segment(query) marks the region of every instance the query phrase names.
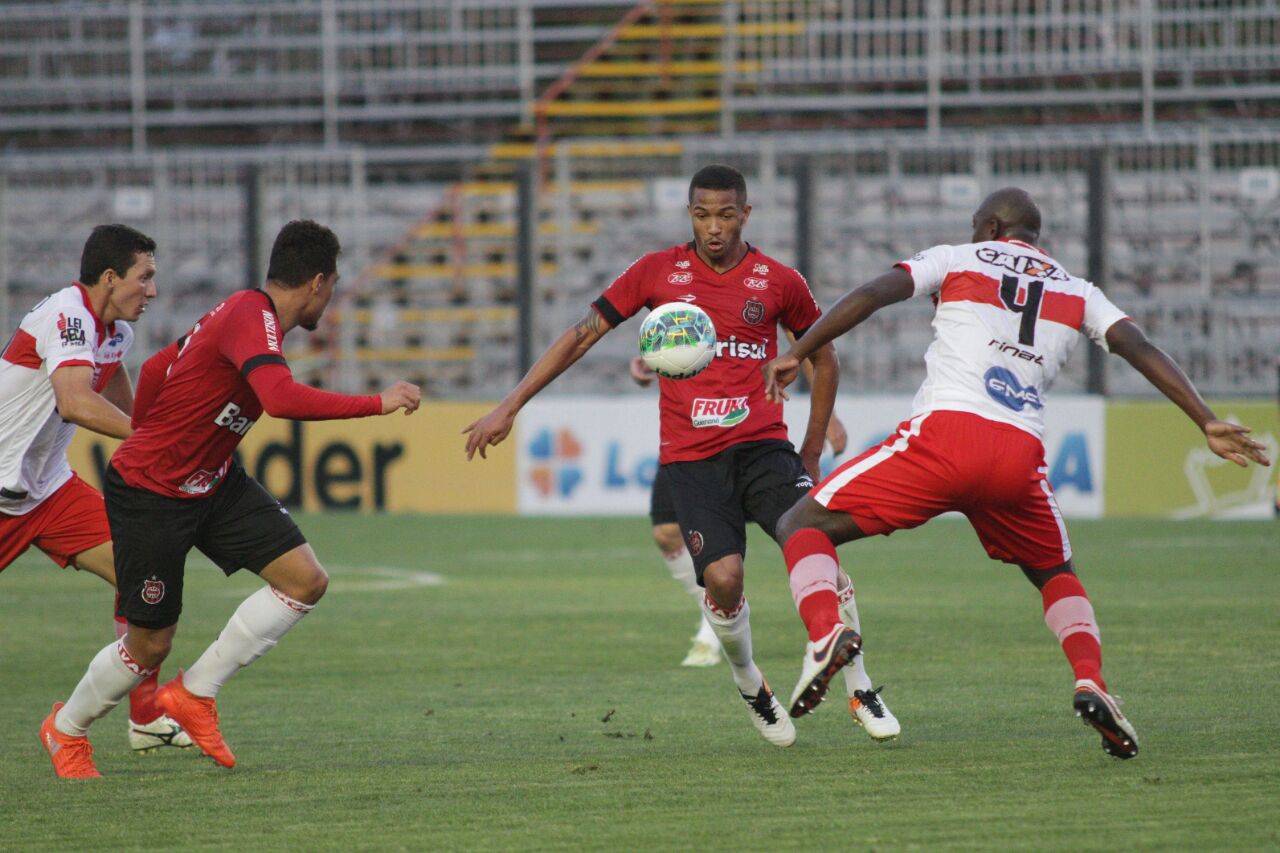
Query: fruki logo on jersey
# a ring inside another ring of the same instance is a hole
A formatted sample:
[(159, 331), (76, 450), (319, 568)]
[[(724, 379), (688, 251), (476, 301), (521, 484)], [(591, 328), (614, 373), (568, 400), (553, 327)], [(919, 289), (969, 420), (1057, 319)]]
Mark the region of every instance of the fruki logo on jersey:
[(1028, 406), (1038, 410), (1044, 407), (1039, 391), (1033, 386), (1023, 387), (1012, 373), (1005, 368), (993, 367), (984, 374), (984, 385), (988, 395), (997, 402), (1014, 411), (1021, 411)]
[(562, 498), (568, 498), (583, 479), (581, 460), (583, 453), (582, 444), (570, 430), (562, 428), (554, 432), (549, 428), (544, 428), (537, 433), (529, 443), (529, 453), (534, 462), (529, 474), (531, 482), (542, 497), (557, 495)]
[(731, 398), (698, 398), (694, 400), (691, 413), (691, 423), (695, 428), (712, 427), (731, 427), (743, 422), (750, 412), (747, 396)]

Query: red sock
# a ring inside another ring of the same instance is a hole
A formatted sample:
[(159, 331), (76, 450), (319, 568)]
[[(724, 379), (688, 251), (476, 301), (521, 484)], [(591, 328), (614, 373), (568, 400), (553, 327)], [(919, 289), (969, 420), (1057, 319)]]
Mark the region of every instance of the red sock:
[(1058, 639), (1077, 679), (1090, 679), (1106, 690), (1101, 674), (1102, 657), (1099, 631), (1092, 608), (1084, 588), (1076, 574), (1055, 575), (1042, 589), (1045, 622)]
[(806, 528), (796, 532), (784, 545), (783, 551), (790, 578), (791, 590), (801, 618), (806, 626), (811, 641), (816, 641), (827, 635), (840, 621), (836, 584), (839, 566), (834, 547), (826, 535), (813, 528)]
[[(154, 697), (158, 684), (158, 667), (149, 675), (129, 694), (131, 722), (142, 725), (152, 722), (160, 716), (162, 712), (155, 703)], [(128, 624), (126, 618), (115, 616), (115, 630), (117, 639), (124, 637), (127, 632)]]

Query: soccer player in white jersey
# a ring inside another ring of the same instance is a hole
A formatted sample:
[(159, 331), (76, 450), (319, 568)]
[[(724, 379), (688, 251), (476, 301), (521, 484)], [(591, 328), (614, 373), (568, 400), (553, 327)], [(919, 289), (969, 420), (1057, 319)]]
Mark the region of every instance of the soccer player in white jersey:
[[(77, 425), (117, 439), (130, 436), (133, 393), (123, 358), (133, 342), (133, 332), (125, 321), (137, 321), (156, 294), (154, 240), (126, 225), (96, 226), (83, 247), (79, 281), (43, 299), (25, 317), (0, 355), (0, 572), (33, 544), (62, 568), (71, 565), (116, 584), (111, 536), (101, 493), (80, 479), (70, 468), (66, 452)], [(147, 752), (160, 746), (190, 747), (190, 739), (152, 700), (158, 683), (154, 676), (131, 693), (129, 739), (134, 750)], [(123, 619), (116, 619), (117, 637), (126, 629)]]
[[(911, 418), (883, 443), (841, 466), (811, 490), (779, 522), (794, 599), (811, 633), (839, 623), (834, 585), (840, 568), (834, 546), (853, 540), (917, 526), (946, 510), (965, 513), (990, 557), (1017, 565), (1042, 594), (1045, 622), (1060, 642), (1075, 675), (1074, 711), (1101, 734), (1104, 751), (1123, 760), (1138, 754), (1137, 734), (1116, 706), (1101, 673), (1100, 634), (1092, 606), (1073, 568), (1071, 546), (1047, 476), (1042, 443), (1044, 394), (1083, 333), (1130, 363), (1196, 423), (1214, 454), (1246, 467), (1248, 459), (1269, 466), (1263, 446), (1247, 437), (1249, 428), (1219, 420), (1181, 369), (1093, 284), (1071, 275), (1037, 247), (1042, 217), (1032, 198), (1020, 188), (1004, 188), (987, 197), (974, 214), (972, 243), (931, 247), (842, 297), (789, 351), (764, 367), (769, 396), (782, 400), (801, 360), (886, 306), (914, 296), (930, 295), (935, 302), (934, 339), (925, 356), (927, 376), (915, 399)], [(792, 701), (791, 715), (807, 714), (821, 700), (832, 673), (823, 668), (823, 648), (811, 642)]]

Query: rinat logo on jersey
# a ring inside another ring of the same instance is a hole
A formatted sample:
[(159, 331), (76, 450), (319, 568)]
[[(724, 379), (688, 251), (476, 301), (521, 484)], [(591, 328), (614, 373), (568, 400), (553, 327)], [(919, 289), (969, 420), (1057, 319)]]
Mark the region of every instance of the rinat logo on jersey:
[(672, 284), (687, 284), (692, 282), (693, 276), (691, 272), (675, 272), (668, 275), (668, 282)]
[(216, 425), (227, 427), (230, 431), (243, 437), (256, 421), (246, 417), (239, 417), (240, 407), (233, 403), (228, 403), (214, 421)]
[(739, 340), (732, 334), (727, 341), (716, 341), (716, 357), (729, 357), (762, 361), (768, 358), (766, 348), (768, 343), (768, 339), (758, 343), (752, 343)]
[(1051, 279), (1064, 282), (1070, 278), (1062, 269), (1055, 265), (1037, 258), (1002, 251), (984, 246), (976, 251), (977, 258), (995, 266), (1037, 279)]
[(1043, 365), (1044, 361), (1043, 356), (1030, 351), (1023, 349), (1016, 345), (995, 339), (991, 339), (988, 344), (989, 347), (996, 347), (998, 352), (1005, 354), (1017, 359), (1029, 361), (1038, 364)]
[(1012, 410), (1020, 412), (1028, 405), (1037, 410), (1044, 408), (1039, 390), (1033, 386), (1024, 387), (1010, 371), (1001, 367), (992, 367), (984, 374), (984, 385), (987, 392), (995, 401)]

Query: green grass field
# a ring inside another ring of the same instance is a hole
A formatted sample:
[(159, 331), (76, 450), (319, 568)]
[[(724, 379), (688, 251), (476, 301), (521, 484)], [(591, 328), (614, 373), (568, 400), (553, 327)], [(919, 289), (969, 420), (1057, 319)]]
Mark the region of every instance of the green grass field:
[[(1072, 527), (1077, 562), (1102, 624), (1107, 677), (1142, 739), (1140, 757), (1124, 763), (1104, 756), (1095, 733), (1070, 714), (1071, 671), (1042, 620), (1038, 595), (1016, 569), (988, 561), (965, 523), (941, 519), (920, 530), (845, 546), (840, 552), (858, 587), (870, 671), (905, 728), (899, 742), (877, 746), (852, 724), (837, 689), (818, 713), (798, 722), (799, 742), (783, 751), (757, 737), (724, 666), (704, 671), (679, 668), (697, 613), (657, 560), (645, 520), (457, 519), (300, 515), (299, 519), (333, 577), (328, 597), (277, 649), (234, 678), (218, 698), (224, 734), (240, 760), (231, 772), (191, 753), (138, 757), (126, 748), (124, 706), (96, 725), (93, 736), (101, 781), (58, 782), (35, 734), (52, 701), (66, 696), (93, 654), (112, 637), (109, 589), (94, 578), (61, 571), (32, 551), (0, 576), (1, 849), (469, 850), (1042, 849), (1274, 849), (1280, 846), (1280, 573), (1280, 527), (1272, 523), (1077, 522)], [(779, 694), (790, 695), (805, 637), (788, 592), (781, 555), (765, 537), (753, 534), (747, 568), (757, 659)], [(198, 557), (188, 569), (186, 609), (167, 675), (195, 659), (258, 580), (243, 572), (228, 580)]]

